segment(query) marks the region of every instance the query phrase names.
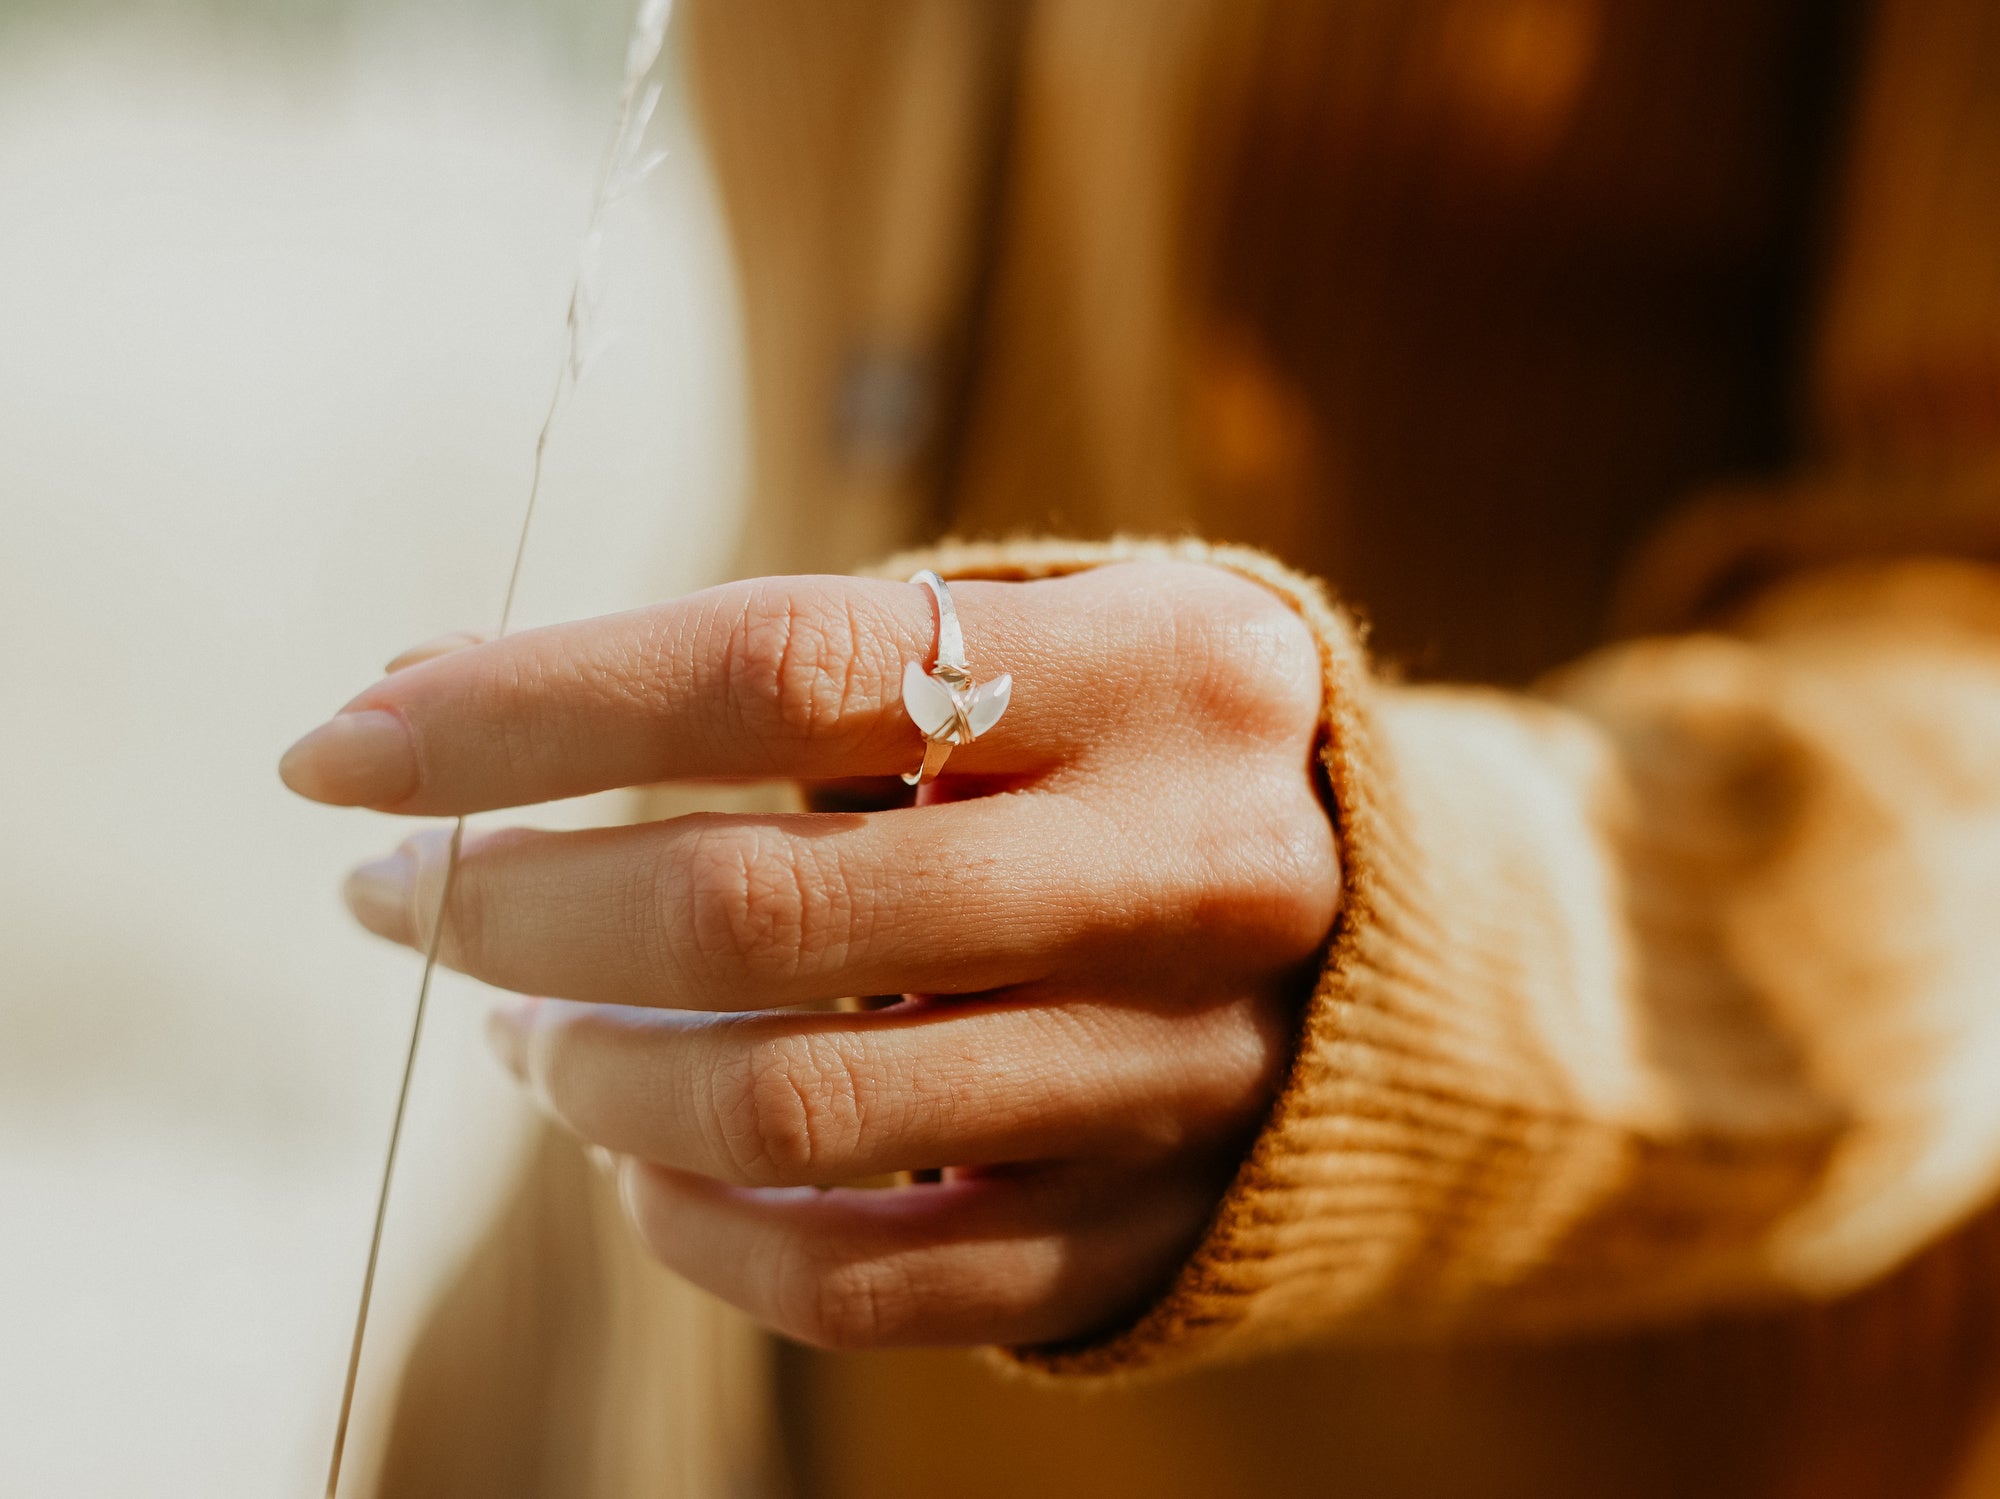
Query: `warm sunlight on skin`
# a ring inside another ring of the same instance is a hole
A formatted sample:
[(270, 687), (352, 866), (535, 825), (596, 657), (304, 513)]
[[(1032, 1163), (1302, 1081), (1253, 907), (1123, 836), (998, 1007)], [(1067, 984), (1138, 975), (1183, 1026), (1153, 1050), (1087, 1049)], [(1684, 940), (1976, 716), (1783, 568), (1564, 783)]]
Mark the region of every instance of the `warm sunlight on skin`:
[[(482, 644), (450, 639), (417, 651), (287, 754), (282, 773), (296, 792), (324, 801), (429, 817), (528, 804), (621, 786), (727, 777), (882, 778), (881, 810), (788, 816), (708, 815), (591, 832), (505, 832), (469, 839), (452, 890), (442, 958), (475, 978), (546, 999), (500, 1009), (491, 1028), (497, 1051), (543, 1105), (587, 1141), (616, 1154), (627, 1213), (656, 1257), (780, 1331), (825, 1346), (1044, 1341), (1083, 1334), (1139, 1307), (1187, 1255), (1276, 1089), (1304, 973), (1327, 937), (1338, 896), (1337, 856), (1312, 765), (1322, 675), (1302, 620), (1260, 586), (1214, 567), (1143, 562), (1037, 583), (958, 583), (953, 590), (976, 671), (1015, 677), (1010, 712), (912, 806), (891, 797), (923, 746), (899, 701), (904, 662), (929, 659), (936, 631), (928, 595), (909, 584), (829, 578), (772, 579), (718, 588), (669, 604)], [(373, 932), (421, 948), (442, 887), (445, 841), (427, 833), (350, 879), (349, 904)], [(786, 1009), (856, 995), (933, 995), (861, 1014)], [(942, 1178), (890, 1191), (827, 1187), (890, 1171), (942, 1171)]]

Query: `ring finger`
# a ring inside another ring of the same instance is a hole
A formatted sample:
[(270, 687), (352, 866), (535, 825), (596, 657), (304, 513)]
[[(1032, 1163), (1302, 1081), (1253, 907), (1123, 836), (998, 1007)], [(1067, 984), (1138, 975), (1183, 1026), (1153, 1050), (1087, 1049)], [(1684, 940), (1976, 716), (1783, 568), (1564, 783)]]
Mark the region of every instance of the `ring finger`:
[(1169, 1014), (1124, 1002), (1023, 995), (1003, 1002), (903, 1006), (866, 1014), (772, 1014), (720, 1017), (537, 1001), (496, 1012), (493, 1038), (503, 1057), (552, 1114), (589, 1141), (621, 1154), (743, 1185), (820, 1185), (896, 1171), (1096, 1158), (1139, 1163), (1236, 1137), (1254, 1124), (1266, 1105), (1285, 1046), (1267, 1007), (1247, 1000)]

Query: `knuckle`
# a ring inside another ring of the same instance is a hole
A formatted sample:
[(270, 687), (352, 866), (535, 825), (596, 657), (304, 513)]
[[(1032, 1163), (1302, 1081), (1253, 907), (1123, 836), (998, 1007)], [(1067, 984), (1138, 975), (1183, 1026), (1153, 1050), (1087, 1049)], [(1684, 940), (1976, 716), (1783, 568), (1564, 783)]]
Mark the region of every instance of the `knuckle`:
[(1280, 789), (1270, 775), (1215, 798), (1156, 842), (1127, 878), (1148, 934), (1172, 934), (1168, 949), (1181, 954), (1192, 949), (1205, 969), (1214, 966), (1236, 973), (1267, 972), (1291, 966), (1318, 951), (1330, 932), (1339, 901), (1339, 863), (1332, 824), (1303, 776), (1294, 790)]
[(1266, 1116), (1291, 1052), (1290, 1035), (1295, 1005), (1279, 991), (1261, 991), (1244, 1000), (1225, 1005), (1200, 1018), (1194, 1039), (1199, 1064), (1188, 1069), (1181, 1136), (1176, 1145), (1197, 1144), (1257, 1127)]
[(745, 729), (753, 734), (774, 730), (792, 737), (821, 737), (851, 718), (873, 684), (871, 638), (847, 602), (807, 601), (794, 590), (774, 585), (753, 585), (730, 623), (723, 647), (729, 690)]
[(891, 1259), (829, 1259), (802, 1243), (790, 1258), (789, 1282), (784, 1295), (786, 1331), (800, 1340), (817, 1347), (835, 1351), (856, 1351), (882, 1347), (892, 1342), (906, 1319), (912, 1297), (907, 1278)]
[(1326, 940), (1338, 903), (1340, 869), (1331, 823), (1308, 787), (1293, 795), (1266, 795), (1258, 808), (1233, 822), (1236, 834), (1223, 848), (1224, 876), (1218, 887), (1229, 908), (1228, 925), (1240, 933), (1246, 951), (1262, 954), (1279, 965), (1299, 961), (1316, 951)]
[(1262, 740), (1289, 740), (1311, 732), (1317, 721), (1322, 691), (1319, 651), (1309, 628), (1296, 611), (1258, 584), (1210, 569), (1217, 576), (1204, 588), (1186, 590), (1176, 596), (1172, 619), (1175, 658), (1183, 667), (1181, 682), (1185, 705), (1204, 720)]
[(734, 1179), (749, 1185), (813, 1184), (823, 1175), (840, 1171), (842, 1161), (850, 1159), (862, 1131), (858, 1079), (833, 1046), (811, 1037), (781, 1036), (759, 1040), (746, 1049), (739, 1064), (723, 1070), (714, 1114), (718, 1122), (718, 1151)]
[(693, 954), (710, 974), (724, 972), (747, 985), (783, 988), (811, 970), (843, 959), (852, 933), (852, 891), (836, 871), (827, 871), (809, 844), (769, 827), (718, 821), (700, 832), (686, 858), (687, 919)]
[(774, 969), (795, 968), (805, 921), (803, 882), (790, 858), (773, 852), (770, 841), (760, 829), (729, 823), (715, 823), (701, 830), (687, 855), (686, 878), (692, 951), (707, 969), (770, 974)]

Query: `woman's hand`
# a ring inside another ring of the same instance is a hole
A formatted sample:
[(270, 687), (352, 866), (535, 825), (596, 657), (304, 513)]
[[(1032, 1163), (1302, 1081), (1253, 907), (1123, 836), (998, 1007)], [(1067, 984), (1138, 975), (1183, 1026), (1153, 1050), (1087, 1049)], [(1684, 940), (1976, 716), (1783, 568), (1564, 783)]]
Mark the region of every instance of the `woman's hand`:
[[(1233, 573), (1188, 563), (1129, 563), (1044, 582), (952, 585), (976, 676), (1014, 675), (1012, 707), (911, 805), (886, 805), (924, 746), (899, 701), (904, 663), (931, 661), (937, 632), (929, 594), (905, 583), (786, 577), (720, 587), (667, 605), (458, 648), (390, 675), (288, 753), (283, 775), (304, 796), (403, 814), (450, 815), (683, 778), (878, 782), (885, 810), (774, 816), (701, 815), (601, 831), (468, 836), (445, 916), (442, 960), (493, 985), (539, 996), (495, 1015), (496, 1047), (551, 1114), (617, 1157), (624, 1204), (659, 1259), (782, 1332), (824, 1346), (1049, 1341), (1089, 1335), (1139, 1311), (1189, 1253), (1274, 1094), (1307, 970), (1330, 930), (1338, 895), (1336, 848), (1312, 767), (1322, 674), (1308, 629), (1279, 599)], [(371, 931), (422, 948), (443, 887), (445, 840), (425, 834), (349, 880), (349, 903)], [(796, 1008), (855, 995), (918, 996), (862, 1013)], [(889, 1190), (832, 1185), (899, 1170), (933, 1176)]]

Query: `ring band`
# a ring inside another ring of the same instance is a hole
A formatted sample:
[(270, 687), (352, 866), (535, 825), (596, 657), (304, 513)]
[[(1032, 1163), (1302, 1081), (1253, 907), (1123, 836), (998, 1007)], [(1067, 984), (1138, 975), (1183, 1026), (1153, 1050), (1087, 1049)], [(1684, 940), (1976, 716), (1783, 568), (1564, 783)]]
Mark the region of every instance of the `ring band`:
[(933, 664), (927, 671), (920, 661), (905, 664), (902, 693), (905, 709), (926, 740), (923, 760), (917, 771), (903, 774), (904, 783), (915, 787), (939, 776), (953, 748), (979, 738), (1003, 716), (1011, 697), (1011, 674), (1003, 674), (985, 683), (974, 683), (966, 656), (962, 632), (947, 583), (928, 568), (915, 574), (909, 581), (926, 589), (933, 599), (937, 621), (937, 641)]

